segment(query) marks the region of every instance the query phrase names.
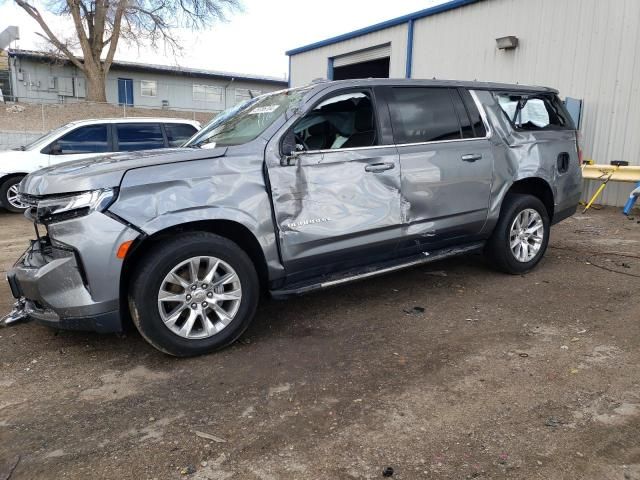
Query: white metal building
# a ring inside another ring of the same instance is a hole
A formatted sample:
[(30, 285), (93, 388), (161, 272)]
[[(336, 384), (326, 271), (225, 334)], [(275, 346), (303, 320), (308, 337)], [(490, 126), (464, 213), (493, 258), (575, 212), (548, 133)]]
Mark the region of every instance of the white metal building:
[[(319, 78), (331, 79), (377, 77), (406, 78), (428, 78), (493, 81), (551, 86), (558, 89), (561, 96), (582, 100), (580, 124), (585, 156), (605, 165), (612, 160), (625, 160), (634, 165), (640, 165), (640, 14), (640, 0), (453, 0), (438, 6), (289, 51), (290, 63), (290, 84), (295, 87)], [(632, 189), (631, 184), (610, 184), (605, 191), (603, 203), (623, 205)], [(499, 48), (497, 38), (516, 37), (503, 39), (508, 48)], [(586, 194), (595, 186), (588, 185)]]
[[(220, 111), (254, 96), (286, 88), (286, 80), (272, 77), (179, 67), (120, 61), (114, 61), (106, 80), (106, 95), (108, 103), (153, 108), (168, 108), (181, 110)], [(10, 90), (3, 92), (5, 98), (22, 102), (51, 103), (66, 103), (84, 100), (86, 95), (86, 83), (83, 73), (68, 61), (40, 52), (13, 49), (9, 50)]]

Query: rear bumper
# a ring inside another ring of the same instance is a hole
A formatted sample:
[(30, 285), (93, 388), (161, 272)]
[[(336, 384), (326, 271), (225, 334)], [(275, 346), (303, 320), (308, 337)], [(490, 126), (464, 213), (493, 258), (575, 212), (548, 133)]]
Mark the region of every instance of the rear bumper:
[(578, 193), (570, 199), (560, 205), (556, 205), (555, 210), (552, 221), (552, 226), (574, 215), (576, 212), (580, 201), (581, 193)]

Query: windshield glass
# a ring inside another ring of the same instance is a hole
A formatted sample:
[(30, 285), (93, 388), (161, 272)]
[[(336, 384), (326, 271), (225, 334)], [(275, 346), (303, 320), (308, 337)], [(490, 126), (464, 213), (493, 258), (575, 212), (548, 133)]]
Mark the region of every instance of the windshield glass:
[(58, 133), (63, 131), (68, 128), (69, 124), (53, 129), (41, 136), (29, 143), (23, 146), (13, 149), (16, 150), (30, 150), (36, 146), (50, 138), (55, 137)]
[(204, 147), (240, 145), (254, 140), (284, 113), (289, 109), (297, 107), (305, 94), (309, 91), (311, 87), (307, 87), (280, 91), (263, 95), (246, 101), (218, 115), (197, 134), (185, 143), (184, 147)]

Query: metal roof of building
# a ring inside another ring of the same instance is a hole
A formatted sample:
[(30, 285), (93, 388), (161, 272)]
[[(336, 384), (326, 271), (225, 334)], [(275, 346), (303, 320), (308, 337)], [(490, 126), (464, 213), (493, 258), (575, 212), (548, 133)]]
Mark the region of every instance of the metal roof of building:
[(361, 36), (367, 34), (385, 29), (415, 20), (434, 15), (455, 9), (481, 1), (482, 0), (451, 0), (451, 1), (406, 15), (389, 20), (347, 33), (287, 51), (286, 55), (290, 56), (305, 52)]
[[(184, 76), (242, 80), (265, 82), (283, 86), (287, 86), (287, 81), (281, 78), (240, 73), (228, 72), (167, 65), (148, 64), (136, 62), (124, 61), (114, 61), (112, 65), (114, 69), (123, 69), (150, 72), (165, 73)], [(30, 50), (16, 49), (9, 49), (9, 55), (13, 57), (29, 58), (42, 61), (54, 61), (70, 63), (66, 57), (44, 52)], [(78, 57), (81, 61), (83, 57)]]

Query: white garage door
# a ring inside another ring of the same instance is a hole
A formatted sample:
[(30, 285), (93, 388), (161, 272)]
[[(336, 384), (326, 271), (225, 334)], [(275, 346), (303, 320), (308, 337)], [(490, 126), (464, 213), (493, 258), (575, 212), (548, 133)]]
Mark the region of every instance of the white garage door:
[(390, 57), (391, 53), (391, 43), (383, 45), (335, 57), (333, 64), (334, 68), (349, 65)]

